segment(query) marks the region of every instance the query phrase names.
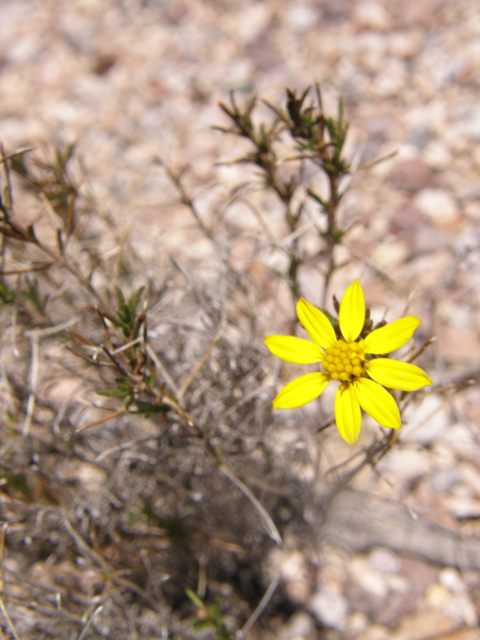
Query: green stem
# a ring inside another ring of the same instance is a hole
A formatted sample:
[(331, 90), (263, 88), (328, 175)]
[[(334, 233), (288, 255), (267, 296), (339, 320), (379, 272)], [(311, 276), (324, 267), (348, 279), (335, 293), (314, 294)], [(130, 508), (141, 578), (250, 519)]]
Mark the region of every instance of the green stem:
[(330, 200), (327, 212), (327, 230), (325, 236), (327, 243), (326, 256), (327, 254), (327, 268), (325, 276), (325, 281), (322, 302), (322, 308), (325, 308), (326, 304), (329, 284), (335, 269), (334, 250), (336, 242), (335, 231), (336, 233), (336, 215), (340, 199), (339, 195), (337, 182), (338, 176), (335, 174), (328, 174), (330, 186)]

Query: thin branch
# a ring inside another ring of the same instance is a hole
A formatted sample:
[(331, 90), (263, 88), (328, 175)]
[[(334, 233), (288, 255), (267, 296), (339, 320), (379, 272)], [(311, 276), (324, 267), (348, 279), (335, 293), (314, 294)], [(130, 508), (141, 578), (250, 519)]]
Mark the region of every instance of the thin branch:
[(125, 414), (127, 410), (126, 408), (122, 408), (109, 414), (108, 415), (93, 422), (87, 424), (75, 430), (74, 435), (76, 435), (86, 430), (104, 423), (110, 420)]
[(197, 363), (194, 368), (182, 384), (178, 392), (178, 402), (180, 403), (185, 393), (190, 385), (208, 360), (211, 352), (220, 339), (227, 325), (227, 315), (225, 309), (223, 309), (219, 328), (215, 336), (202, 357)]

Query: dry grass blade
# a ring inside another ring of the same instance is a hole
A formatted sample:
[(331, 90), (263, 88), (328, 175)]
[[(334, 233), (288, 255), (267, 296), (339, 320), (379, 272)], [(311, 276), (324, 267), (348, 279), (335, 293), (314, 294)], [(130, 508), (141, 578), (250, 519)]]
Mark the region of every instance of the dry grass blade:
[(9, 629), (14, 639), (15, 640), (21, 640), (16, 631), (12, 621), (7, 611), (4, 603), (2, 598), (0, 596), (0, 608), (7, 623)]
[(32, 419), (35, 406), (35, 394), (37, 385), (39, 362), (39, 340), (38, 335), (31, 337), (31, 355), (30, 378), (30, 391), (27, 402), (27, 406), (25, 418), (23, 426), (22, 433), (25, 437), (28, 435)]
[(24, 335), (32, 339), (37, 339), (54, 335), (61, 332), (79, 322), (81, 318), (78, 316), (74, 316), (74, 317), (64, 322), (54, 326), (43, 329), (37, 329), (29, 331), (24, 331)]
[(369, 170), (381, 163), (394, 157), (399, 154), (399, 149), (396, 149), (383, 155), (351, 171), (352, 175), (358, 174)]
[(280, 546), (283, 544), (281, 536), (271, 517), (260, 502), (255, 497), (248, 487), (238, 478), (228, 466), (223, 463), (220, 465), (219, 469), (250, 501), (252, 503), (259, 514), (269, 536)]
[(89, 617), (84, 627), (76, 640), (85, 640), (89, 632), (90, 628), (94, 622), (95, 618), (100, 614), (104, 607), (104, 605), (100, 605), (95, 609)]
[(173, 380), (158, 356), (153, 349), (148, 343), (146, 346), (146, 352), (153, 362), (156, 368), (160, 373), (164, 380), (167, 385), (177, 398), (179, 393), (177, 386)]
[(243, 627), (237, 632), (236, 637), (241, 640), (246, 636), (251, 628), (258, 619), (270, 601), (280, 581), (280, 572), (278, 572), (272, 580), (268, 588), (257, 607), (251, 615)]

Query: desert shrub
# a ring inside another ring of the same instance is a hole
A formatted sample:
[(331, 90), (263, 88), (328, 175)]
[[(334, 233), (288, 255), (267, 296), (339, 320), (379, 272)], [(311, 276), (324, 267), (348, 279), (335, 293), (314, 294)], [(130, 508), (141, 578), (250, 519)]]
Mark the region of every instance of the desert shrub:
[[(374, 464), (395, 445), (395, 432), (371, 428), (353, 458), (340, 446), (343, 461), (333, 474), (319, 454), (327, 437), (340, 442), (330, 401), (304, 412), (274, 414), (271, 402), (279, 379), (291, 379), (292, 370), (270, 357), (263, 343), (266, 334), (296, 332), (295, 305), (306, 289), (318, 286), (317, 300), (338, 331), (338, 301), (330, 302), (332, 276), (346, 266), (337, 255), (351, 226), (338, 215), (353, 170), (344, 150), (347, 131), (341, 100), (335, 117), (324, 114), (319, 87), (297, 96), (288, 89), (285, 109), (266, 104), (270, 114), (264, 123), (255, 121), (256, 97), (241, 106), (235, 96), (221, 107), (227, 119), (221, 131), (244, 141), (244, 154), (227, 160), (245, 167), (245, 181), (202, 202), (190, 192), (188, 169), (155, 164), (169, 179), (176, 196), (170, 212), (189, 211), (193, 227), (187, 228), (179, 251), (160, 241), (154, 256), (146, 259), (90, 194), (73, 147), (42, 153), (32, 149), (2, 150), (1, 253), (2, 393), (1, 431), (2, 533), (4, 630), (24, 638), (191, 638), (208, 633), (218, 638), (242, 637), (257, 623), (259, 637), (274, 637), (279, 625), (296, 607), (283, 588), (272, 555), (274, 548), (301, 548), (313, 563), (328, 496), (352, 482), (361, 469)], [(365, 336), (374, 327), (366, 313)], [(409, 355), (410, 361), (423, 353), (424, 347)], [(406, 393), (395, 396), (405, 407)]]

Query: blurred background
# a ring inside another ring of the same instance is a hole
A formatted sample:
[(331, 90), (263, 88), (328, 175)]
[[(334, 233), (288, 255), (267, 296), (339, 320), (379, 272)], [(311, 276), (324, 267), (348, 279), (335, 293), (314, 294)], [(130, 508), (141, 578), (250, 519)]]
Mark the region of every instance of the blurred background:
[[(299, 550), (286, 548), (268, 561), (279, 566), (293, 614), (279, 632), (282, 639), (351, 637), (364, 640), (444, 638), (474, 640), (480, 612), (480, 552), (468, 546), (474, 562), (464, 558), (461, 539), (479, 535), (480, 505), (480, 364), (480, 6), (475, 0), (398, 0), (240, 1), (0, 0), (0, 139), (8, 152), (25, 145), (39, 150), (75, 142), (90, 195), (109, 220), (115, 240), (105, 230), (97, 251), (111, 251), (121, 233), (145, 263), (145, 274), (154, 280), (172, 256), (208, 271), (216, 249), (192, 228), (191, 211), (172, 204), (177, 194), (155, 160), (177, 167), (190, 164), (187, 183), (198, 196), (199, 211), (208, 218), (214, 198), (224, 195), (255, 174), (241, 166), (224, 164), (245, 152), (246, 144), (211, 128), (228, 122), (218, 106), (233, 90), (240, 103), (255, 93), (275, 105), (285, 105), (285, 87), (298, 90), (319, 81), (326, 113), (336, 113), (338, 97), (343, 97), (346, 118), (351, 124), (347, 155), (358, 166), (396, 151), (392, 158), (354, 176), (341, 210), (343, 224), (354, 223), (343, 258), (354, 261), (333, 277), (332, 290), (339, 296), (354, 277), (361, 277), (368, 304), (380, 320), (387, 307), (392, 321), (407, 309), (421, 318), (420, 340), (436, 335), (429, 373), (438, 385), (474, 380), (468, 388), (429, 395), (407, 418), (401, 445), (384, 459), (374, 473), (357, 486), (404, 506), (407, 519), (418, 513), (453, 532), (450, 542), (438, 542), (431, 530), (419, 530), (427, 547), (451, 545), (444, 555), (408, 546), (409, 528), (390, 514), (395, 530), (408, 532), (396, 539), (391, 530), (378, 533), (382, 517), (372, 512), (364, 524), (368, 540), (360, 541), (347, 532), (356, 524), (347, 520), (342, 552), (331, 546), (314, 572)], [(268, 269), (261, 259), (252, 267), (255, 248), (247, 243), (256, 220), (244, 209), (234, 219), (244, 242), (234, 248), (233, 259), (239, 269), (246, 260), (251, 278), (268, 289)], [(292, 305), (286, 290), (265, 306), (264, 333), (283, 331)], [(274, 231), (282, 238), (282, 204), (263, 191), (248, 195), (268, 215)], [(319, 274), (306, 268), (301, 275), (305, 296), (316, 305), (321, 297)], [(344, 444), (331, 444), (331, 463), (348, 457)], [(283, 447), (292, 442), (291, 422), (286, 425)], [(28, 208), (28, 197), (19, 193), (18, 202)]]

